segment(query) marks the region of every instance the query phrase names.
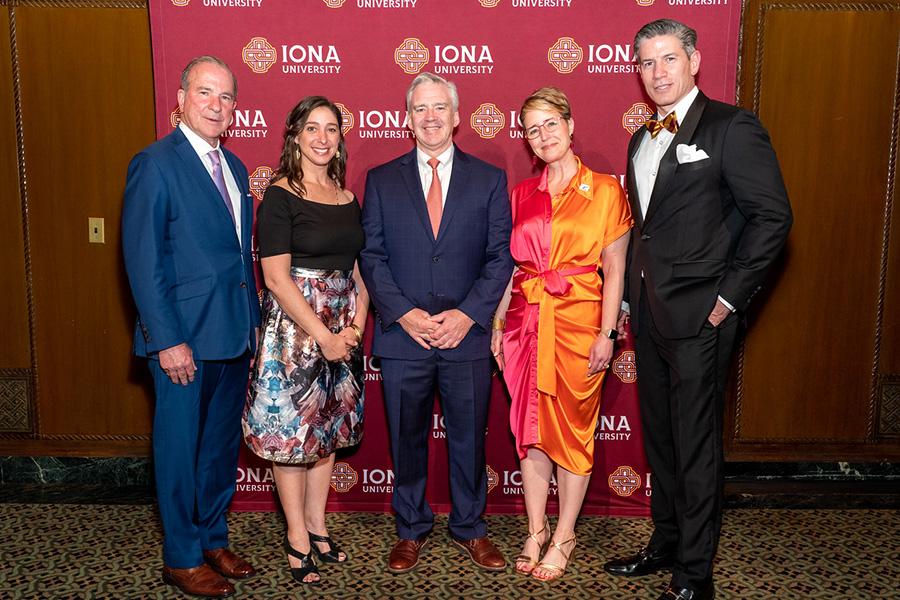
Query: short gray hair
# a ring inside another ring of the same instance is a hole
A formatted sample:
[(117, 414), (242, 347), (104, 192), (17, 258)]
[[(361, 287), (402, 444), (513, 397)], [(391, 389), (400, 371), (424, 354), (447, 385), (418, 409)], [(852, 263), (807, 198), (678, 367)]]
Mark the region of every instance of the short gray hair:
[(181, 74), (181, 89), (187, 92), (189, 85), (189, 81), (192, 70), (200, 64), (213, 64), (222, 68), (230, 74), (232, 81), (234, 97), (237, 98), (237, 81), (235, 75), (227, 64), (222, 60), (217, 57), (210, 55), (203, 55), (194, 58), (186, 65)]
[(688, 57), (689, 57), (695, 52), (697, 41), (697, 34), (695, 30), (680, 22), (670, 19), (660, 19), (644, 25), (635, 36), (633, 46), (635, 60), (638, 60), (638, 54), (640, 45), (645, 41), (655, 37), (669, 35), (675, 36), (680, 42)]
[(451, 107), (454, 112), (458, 110), (459, 106), (459, 101), (457, 88), (455, 84), (439, 76), (429, 72), (422, 72), (413, 79), (407, 91), (406, 98), (406, 107), (409, 112), (411, 109), (411, 102), (414, 91), (417, 87), (423, 84), (428, 83), (438, 84), (446, 86), (451, 100)]

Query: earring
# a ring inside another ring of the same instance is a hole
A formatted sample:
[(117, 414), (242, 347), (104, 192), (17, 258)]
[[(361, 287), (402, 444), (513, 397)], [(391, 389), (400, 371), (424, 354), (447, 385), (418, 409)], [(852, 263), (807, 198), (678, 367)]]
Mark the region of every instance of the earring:
[(301, 154), (298, 147), (294, 151), (294, 156), (297, 161), (299, 161), (301, 158)]

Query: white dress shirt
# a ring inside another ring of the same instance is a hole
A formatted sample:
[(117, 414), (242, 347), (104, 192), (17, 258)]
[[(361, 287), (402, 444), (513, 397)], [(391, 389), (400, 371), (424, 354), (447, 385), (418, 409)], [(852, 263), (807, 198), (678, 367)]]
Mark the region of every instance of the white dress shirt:
[(242, 240), (241, 231), (241, 194), (234, 176), (230, 170), (228, 163), (218, 143), (215, 148), (190, 129), (185, 123), (181, 122), (179, 126), (209, 174), (212, 179), (212, 162), (208, 155), (212, 151), (218, 152), (228, 195), (234, 212), (236, 234), (239, 242)]
[[(661, 129), (656, 138), (652, 138), (649, 131), (645, 132), (634, 158), (634, 171), (640, 206), (642, 216), (646, 216), (649, 203), (653, 191), (661, 160), (675, 135), (666, 129)], [(680, 124), (683, 120), (699, 92), (696, 85), (688, 94), (677, 103), (673, 109)], [(664, 113), (657, 107), (658, 119), (662, 120), (668, 113)]]
[[(441, 186), (442, 194), (441, 198), (443, 207), (445, 206), (447, 197), (452, 169), (454, 146), (451, 144), (446, 150), (436, 157), (439, 162), (437, 170)], [(423, 195), (427, 199), (429, 189), (431, 185), (432, 175), (432, 167), (428, 165), (428, 161), (431, 157), (421, 150), (417, 148), (417, 164), (421, 181), (423, 188)]]

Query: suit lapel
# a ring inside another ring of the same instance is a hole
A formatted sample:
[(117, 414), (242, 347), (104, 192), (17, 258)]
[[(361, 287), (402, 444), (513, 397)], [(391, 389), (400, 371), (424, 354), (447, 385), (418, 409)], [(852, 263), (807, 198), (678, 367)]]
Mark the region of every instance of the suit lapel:
[(643, 216), (641, 215), (639, 194), (637, 189), (634, 166), (634, 159), (643, 137), (647, 128), (642, 126), (639, 130), (635, 132), (630, 140), (628, 148), (628, 162), (626, 168), (626, 184), (629, 200), (631, 205), (632, 215), (639, 229), (643, 224)]
[(702, 92), (698, 92), (698, 94), (684, 118), (679, 125), (678, 131), (675, 135), (660, 162), (658, 173), (651, 196), (644, 222), (649, 221), (663, 198), (677, 168), (676, 149), (677, 145), (688, 143), (692, 138), (708, 101), (706, 96)]
[[(233, 230), (233, 223), (229, 212), (221, 196), (204, 164), (182, 132), (176, 129), (180, 138), (180, 142), (176, 147), (176, 151), (182, 159), (190, 176), (200, 187), (205, 193), (201, 197), (209, 206), (210, 210), (224, 218)], [(242, 189), (240, 181), (237, 186)]]
[(418, 167), (416, 154), (417, 150), (415, 148), (404, 157), (400, 164), (400, 173), (408, 191), (407, 197), (413, 208), (420, 220), (422, 225), (433, 239), (434, 239), (430, 221), (425, 203)]
[(237, 184), (240, 197), (241, 215), (241, 231), (242, 235), (241, 248), (247, 248), (251, 242), (251, 234), (253, 215), (253, 199), (249, 192), (249, 183), (246, 177), (239, 175), (245, 170), (239, 166), (237, 157), (223, 147), (222, 149), (230, 170)]
[(462, 193), (465, 188), (470, 172), (470, 166), (468, 156), (461, 151), (454, 145), (453, 162), (450, 181), (447, 196), (445, 200), (438, 235), (438, 239), (443, 235), (456, 212), (461, 200)]

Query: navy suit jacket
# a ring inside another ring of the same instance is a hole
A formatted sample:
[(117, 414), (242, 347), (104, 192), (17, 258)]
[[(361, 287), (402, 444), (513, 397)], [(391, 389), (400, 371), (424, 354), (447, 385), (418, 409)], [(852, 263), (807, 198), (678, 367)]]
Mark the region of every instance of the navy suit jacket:
[[(627, 184), (635, 225), (631, 233), (626, 280), (626, 299), (631, 302), (632, 326), (636, 332), (641, 325), (637, 320), (642, 275), (653, 320), (661, 334), (670, 340), (697, 336), (720, 295), (739, 311), (744, 311), (763, 283), (766, 274), (784, 244), (793, 219), (781, 172), (767, 132), (753, 114), (737, 107), (712, 100), (700, 92), (690, 107), (661, 161), (645, 217), (641, 213), (633, 161), (647, 128), (636, 130), (628, 147)], [(680, 145), (693, 145), (707, 153), (708, 158), (679, 165), (676, 148)]]
[[(503, 171), (454, 147), (452, 171), (438, 235), (435, 239), (427, 212), (414, 149), (406, 155), (368, 171), (362, 214), (366, 243), (360, 257), (361, 272), (376, 309), (373, 354), (386, 358), (405, 359), (423, 359), (436, 352), (450, 361), (466, 361), (489, 357), (492, 316), (509, 281), (513, 266), (509, 250), (511, 220), (506, 176)], [(426, 350), (413, 341), (396, 321), (412, 308), (420, 308), (433, 315), (456, 307), (476, 322), (457, 348), (447, 350)]]
[(246, 168), (234, 154), (222, 148), (230, 169), (236, 180), (241, 194), (242, 239), (239, 243), (230, 214), (204, 165), (183, 133), (177, 127), (172, 133), (138, 153), (129, 164), (122, 217), (122, 236), (125, 265), (138, 312), (133, 351), (140, 356), (154, 357), (161, 350), (183, 343), (190, 345), (195, 360), (221, 360), (238, 357), (248, 350), (255, 351), (255, 330), (261, 319), (254, 281), (251, 242), (253, 207)]

